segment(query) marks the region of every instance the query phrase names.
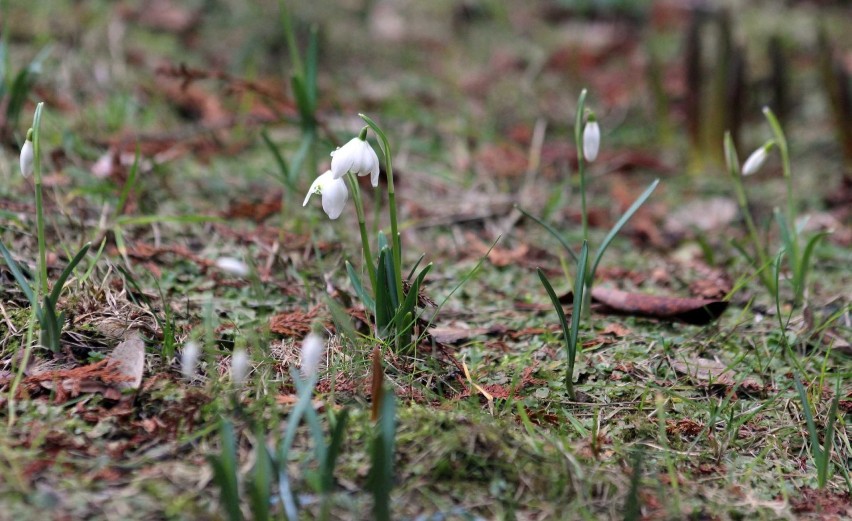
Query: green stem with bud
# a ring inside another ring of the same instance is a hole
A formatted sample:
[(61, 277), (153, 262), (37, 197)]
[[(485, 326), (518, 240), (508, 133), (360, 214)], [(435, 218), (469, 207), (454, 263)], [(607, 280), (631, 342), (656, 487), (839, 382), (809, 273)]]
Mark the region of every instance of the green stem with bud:
[(34, 116), (33, 128), (28, 131), (27, 138), (32, 138), (34, 157), (34, 177), (36, 206), (38, 253), (39, 257), (38, 270), (39, 288), (42, 294), (47, 295), (49, 292), (47, 270), (44, 215), (43, 206), (42, 181), (40, 143), (40, 125), (43, 111), (44, 103), (40, 102), (37, 106)]

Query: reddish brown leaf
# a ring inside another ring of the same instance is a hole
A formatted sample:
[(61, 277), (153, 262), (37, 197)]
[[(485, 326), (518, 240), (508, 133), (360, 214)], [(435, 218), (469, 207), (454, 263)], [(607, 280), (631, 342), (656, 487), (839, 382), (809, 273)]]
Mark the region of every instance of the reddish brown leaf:
[(318, 315), (319, 308), (316, 307), (306, 312), (298, 310), (279, 313), (270, 317), (269, 322), (270, 331), (274, 333), (289, 337), (294, 337), (298, 339), (304, 338), (311, 330), (311, 324)]
[(683, 322), (698, 325), (706, 324), (716, 319), (724, 312), (728, 305), (727, 301), (713, 299), (691, 298), (651, 295), (632, 293), (610, 288), (593, 288), (592, 293), (592, 301), (603, 305), (595, 310), (605, 313), (622, 314)]

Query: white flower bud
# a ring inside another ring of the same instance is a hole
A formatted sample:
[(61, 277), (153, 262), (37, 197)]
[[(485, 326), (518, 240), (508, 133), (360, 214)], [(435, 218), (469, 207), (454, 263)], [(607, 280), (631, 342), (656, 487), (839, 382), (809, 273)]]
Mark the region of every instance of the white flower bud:
[(248, 265), (238, 259), (230, 257), (220, 257), (215, 262), (216, 267), (230, 274), (240, 277), (246, 277), (250, 271)]
[(301, 350), (301, 372), (303, 377), (307, 378), (317, 373), (320, 361), (325, 350), (325, 342), (321, 336), (315, 333), (311, 333), (306, 336), (303, 342)]
[(754, 174), (763, 166), (768, 156), (768, 152), (775, 143), (771, 140), (753, 152), (747, 159), (743, 165), (742, 170), (742, 176), (748, 176)]
[(245, 381), (249, 371), (249, 358), (247, 352), (241, 348), (234, 351), (232, 355), (231, 362), (230, 374), (232, 382), (237, 386), (241, 386)]
[(592, 119), (585, 126), (583, 134), (583, 154), (586, 161), (592, 162), (597, 158), (600, 145), (600, 129), (596, 120)]
[(185, 344), (181, 353), (181, 371), (184, 378), (188, 380), (193, 380), (196, 375), (196, 368), (200, 353), (200, 347), (198, 343), (193, 341), (190, 341)]
[(28, 138), (25, 142), (21, 150), (20, 157), (20, 165), (21, 171), (24, 177), (27, 177), (32, 174), (34, 161), (34, 149), (32, 141)]

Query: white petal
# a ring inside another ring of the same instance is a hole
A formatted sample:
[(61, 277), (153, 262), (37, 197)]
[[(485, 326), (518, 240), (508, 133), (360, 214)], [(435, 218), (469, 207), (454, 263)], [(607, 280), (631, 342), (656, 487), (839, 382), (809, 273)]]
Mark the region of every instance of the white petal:
[(248, 275), (250, 271), (248, 265), (241, 260), (231, 257), (221, 257), (215, 260), (215, 265), (221, 270), (239, 277), (244, 277)]
[(767, 159), (767, 152), (765, 147), (763, 146), (754, 151), (747, 159), (742, 168), (742, 176), (748, 176), (754, 174), (760, 169)]
[(184, 378), (191, 381), (195, 376), (197, 364), (200, 352), (200, 347), (198, 343), (193, 341), (190, 341), (185, 344), (181, 353), (181, 371)]
[(309, 189), (305, 198), (303, 202), (303, 207), (307, 205), (312, 195), (316, 194), (321, 193), (321, 187), (323, 183), (327, 180), (329, 171), (317, 177), (313, 182)]
[(34, 155), (33, 142), (27, 139), (22, 147), (20, 155), (20, 165), (21, 171), (24, 177), (27, 177), (32, 174), (33, 169)]
[(346, 183), (343, 179), (335, 179), (326, 184), (322, 190), (322, 203), (323, 209), (332, 220), (339, 218), (343, 210), (348, 199), (348, 190)]
[(325, 350), (325, 343), (322, 337), (314, 333), (311, 333), (304, 339), (301, 350), (301, 372), (304, 377), (308, 377), (317, 373), (319, 363)]
[(350, 171), (357, 172), (355, 163), (359, 158), (362, 141), (357, 137), (355, 137), (334, 152), (332, 156), (331, 169), (336, 180), (340, 178)]
[(232, 382), (238, 386), (242, 385), (246, 378), (249, 368), (249, 361), (247, 352), (243, 349), (237, 349), (232, 355), (230, 373)]
[(600, 129), (598, 123), (595, 121), (590, 121), (585, 127), (583, 135), (583, 153), (584, 157), (587, 161), (592, 162), (597, 158), (600, 144)]

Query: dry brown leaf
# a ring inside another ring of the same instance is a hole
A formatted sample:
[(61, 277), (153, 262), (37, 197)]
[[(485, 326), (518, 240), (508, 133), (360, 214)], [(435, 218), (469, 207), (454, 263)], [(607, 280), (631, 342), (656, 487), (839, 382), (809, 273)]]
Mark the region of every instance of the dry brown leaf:
[(670, 360), (671, 367), (678, 373), (688, 376), (694, 383), (729, 388), (738, 388), (749, 393), (763, 393), (767, 388), (756, 379), (751, 377), (740, 379), (734, 369), (722, 363), (712, 360), (695, 358), (686, 360)]
[(597, 312), (623, 314), (653, 318), (664, 320), (673, 320), (698, 325), (706, 324), (718, 318), (728, 306), (728, 302), (723, 300), (650, 295), (627, 292), (610, 288), (593, 288), (592, 293), (592, 301), (603, 305), (596, 309)]
[(124, 340), (115, 347), (108, 359), (116, 362), (117, 370), (128, 379), (115, 385), (120, 389), (138, 389), (141, 383), (144, 371), (145, 353), (145, 345), (140, 333), (132, 329), (126, 336)]

